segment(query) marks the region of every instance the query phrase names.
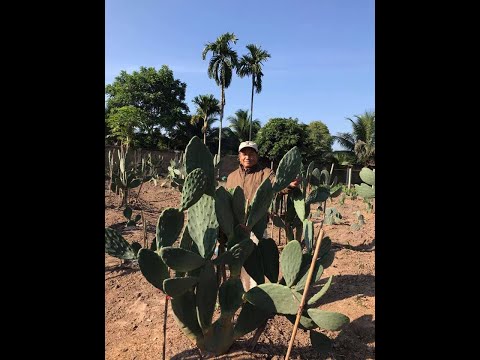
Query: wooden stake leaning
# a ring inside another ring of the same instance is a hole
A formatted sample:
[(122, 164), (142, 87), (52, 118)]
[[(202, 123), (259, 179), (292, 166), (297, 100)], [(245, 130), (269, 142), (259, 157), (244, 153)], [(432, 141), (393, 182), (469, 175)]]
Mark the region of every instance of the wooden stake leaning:
[[(311, 262), (310, 267), (305, 286), (300, 305), (298, 310), (296, 319), (289, 344), (285, 358), (285, 360), (288, 360), (290, 355), (293, 344), (299, 324), (301, 316), (307, 296), (313, 274), (314, 269), (316, 260), (318, 256), (321, 242), (325, 231), (321, 228), (316, 243), (314, 254)], [(323, 227), (323, 221), (322, 224)]]
[(169, 296), (165, 294), (165, 301), (164, 316), (163, 333), (163, 337), (162, 356), (162, 360), (166, 360), (166, 332), (167, 318), (168, 306)]

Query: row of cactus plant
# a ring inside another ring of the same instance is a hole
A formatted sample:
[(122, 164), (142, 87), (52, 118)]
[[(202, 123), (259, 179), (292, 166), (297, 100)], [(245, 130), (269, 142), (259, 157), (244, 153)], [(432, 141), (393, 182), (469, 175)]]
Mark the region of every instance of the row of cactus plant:
[(178, 158), (176, 157), (170, 160), (170, 164), (167, 169), (167, 178), (165, 182), (160, 186), (164, 187), (168, 183), (173, 187), (181, 191), (186, 177), (185, 162), (185, 154), (181, 154)]
[(112, 177), (111, 190), (117, 194), (121, 193), (122, 197), (122, 201), (121, 206), (127, 206), (128, 202), (128, 198), (130, 190), (139, 186), (143, 182), (137, 175), (135, 167), (127, 167), (126, 159), (128, 150), (121, 148), (118, 152), (119, 163), (119, 167), (118, 172), (114, 173)]
[(109, 189), (118, 195), (122, 195), (122, 201), (121, 206), (127, 206), (130, 190), (140, 186), (137, 197), (137, 201), (140, 195), (142, 186), (144, 182), (152, 181), (156, 184), (158, 180), (159, 174), (158, 172), (163, 161), (163, 156), (154, 157), (150, 151), (146, 156), (140, 156), (138, 162), (134, 161), (127, 164), (127, 158), (128, 148), (122, 146), (118, 151), (118, 162), (115, 162), (114, 156), (114, 152), (110, 150), (108, 153), (108, 167)]
[[(286, 197), (286, 203), (285, 210), (282, 216), (282, 211), (279, 212), (279, 205), (283, 200), (283, 195), (277, 196), (273, 208), (273, 224), (278, 227), (285, 229), (287, 242), (296, 239), (300, 239), (303, 237), (308, 252), (312, 252), (314, 243), (314, 239), (311, 238), (313, 224), (311, 219), (314, 214), (310, 213), (311, 205), (325, 203), (327, 199), (331, 199), (339, 196), (342, 192), (342, 186), (337, 183), (337, 176), (332, 180), (329, 172), (325, 170), (320, 171), (312, 161), (307, 167), (301, 166), (300, 174), (302, 179), (301, 186), (292, 190)], [(317, 209), (324, 210), (320, 205)]]
[[(298, 309), (312, 255), (303, 253), (300, 241), (291, 240), (280, 255), (277, 246), (271, 238), (262, 238), (267, 222), (267, 213), (275, 193), (283, 189), (300, 173), (301, 155), (296, 147), (290, 150), (282, 159), (277, 170), (274, 185), (267, 179), (260, 185), (251, 204), (246, 204), (242, 188), (227, 190), (221, 186), (215, 189), (214, 162), (212, 155), (198, 137), (193, 137), (188, 145), (185, 154), (186, 177), (182, 189), (181, 201), (178, 208), (168, 208), (163, 211), (157, 222), (155, 247), (139, 249), (138, 262), (143, 276), (155, 287), (172, 297), (171, 305), (175, 319), (186, 335), (196, 343), (199, 349), (218, 354), (226, 353), (235, 340), (254, 330), (273, 314), (283, 315), (292, 321)], [(301, 325), (310, 331), (319, 327), (331, 330), (338, 330), (350, 320), (342, 314), (315, 309), (314, 305), (331, 285), (331, 277), (318, 293), (309, 299), (307, 307), (302, 315)], [(316, 260), (315, 281), (319, 280), (323, 272), (333, 261), (334, 255), (330, 250), (331, 242), (326, 236), (322, 241), (320, 255)], [(242, 265), (259, 285), (245, 292), (239, 277)], [(226, 236), (226, 251), (214, 257), (220, 228)], [(229, 268), (229, 278), (221, 284), (217, 273), (222, 265)], [(217, 298), (220, 306), (220, 317), (214, 321), (213, 316)], [(254, 232), (259, 240), (258, 246), (250, 238), (250, 232)], [(304, 233), (313, 239), (313, 226)], [(315, 342), (324, 335), (314, 331)], [(179, 246), (173, 246), (180, 235), (181, 239)], [(234, 315), (240, 308), (240, 313), (235, 323)], [(187, 223), (184, 228), (185, 211), (187, 214)], [(169, 269), (173, 270), (174, 276), (170, 278)], [(280, 269), (284, 277), (279, 279)], [(265, 284), (265, 277), (271, 282)]]

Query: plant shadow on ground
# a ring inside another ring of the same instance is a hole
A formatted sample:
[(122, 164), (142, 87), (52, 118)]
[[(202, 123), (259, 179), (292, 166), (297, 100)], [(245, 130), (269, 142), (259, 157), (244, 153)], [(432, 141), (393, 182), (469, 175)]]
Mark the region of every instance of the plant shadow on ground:
[(107, 278), (105, 278), (105, 280), (112, 279), (117, 277), (122, 276), (135, 272), (140, 271), (138, 266), (131, 265), (122, 263), (122, 264), (105, 267), (105, 273), (112, 273), (110, 274), (116, 273), (118, 274), (116, 274)]
[[(344, 359), (359, 360), (375, 359), (375, 345), (369, 346), (367, 345), (375, 341), (375, 322), (372, 315), (368, 314), (356, 319), (343, 329), (337, 337), (334, 342), (336, 349), (334, 354), (340, 356)], [(353, 353), (351, 349), (356, 349)]]
[(367, 244), (362, 244), (357, 246), (353, 246), (346, 244), (332, 243), (332, 248), (335, 248), (335, 252), (339, 249), (347, 249), (355, 251), (364, 252), (376, 251), (375, 250), (375, 238), (373, 238), (372, 241)]
[[(333, 341), (333, 349), (325, 353), (321, 353), (316, 349), (311, 346), (295, 347), (292, 348), (291, 359), (329, 359), (340, 357), (343, 359), (360, 360), (375, 359), (375, 348), (367, 345), (375, 341), (375, 321), (372, 320), (372, 315), (364, 315), (353, 321), (344, 327), (340, 333)], [(238, 340), (233, 344), (228, 353), (217, 357), (210, 354), (203, 354), (202, 359), (215, 359), (222, 360), (233, 359), (237, 360), (258, 359), (283, 359), (287, 351), (287, 344), (277, 345), (267, 343), (262, 341), (258, 342), (254, 350), (250, 352), (250, 339), (246, 340)], [(184, 351), (171, 357), (171, 360), (189, 360), (200, 359), (200, 351), (196, 348), (192, 348)]]
[[(355, 296), (366, 296), (375, 297), (375, 276), (371, 275), (334, 275), (332, 279), (332, 284), (326, 293), (315, 304), (316, 306), (337, 301)], [(321, 289), (328, 279), (324, 278), (309, 289), (309, 294), (313, 296), (315, 294)]]

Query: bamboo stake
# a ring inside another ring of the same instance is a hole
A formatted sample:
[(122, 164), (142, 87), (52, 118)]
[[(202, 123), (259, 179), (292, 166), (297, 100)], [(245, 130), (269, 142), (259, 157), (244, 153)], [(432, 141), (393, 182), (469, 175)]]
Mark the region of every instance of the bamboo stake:
[(293, 344), (301, 317), (311, 281), (312, 278), (316, 260), (318, 256), (319, 251), (322, 238), (324, 234), (324, 230), (320, 228), (320, 232), (318, 236), (313, 258), (312, 259), (303, 294), (299, 308), (297, 314), (296, 320), (294, 326), (286, 355), (284, 360), (288, 360), (290, 355)]
[(169, 297), (167, 294), (165, 297), (164, 320), (163, 329), (163, 343), (162, 356), (162, 360), (165, 360), (166, 358), (166, 327), (167, 321), (168, 303)]
[(145, 220), (143, 209), (141, 209), (141, 213), (143, 226), (144, 244), (144, 248), (147, 248), (147, 241), (146, 224), (146, 218)]
[[(280, 194), (281, 198), (280, 200), (280, 204), (279, 215), (281, 219), (283, 208), (283, 202), (284, 198), (282, 194)], [(279, 227), (278, 236), (278, 245), (281, 245), (281, 227)]]

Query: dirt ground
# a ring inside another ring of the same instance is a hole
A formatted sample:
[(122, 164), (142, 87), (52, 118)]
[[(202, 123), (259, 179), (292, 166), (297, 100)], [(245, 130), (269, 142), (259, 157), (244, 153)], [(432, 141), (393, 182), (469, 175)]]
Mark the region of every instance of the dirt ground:
[[(311, 347), (308, 331), (298, 330), (290, 359), (375, 359), (375, 215), (366, 211), (365, 203), (361, 199), (351, 200), (348, 196), (342, 206), (338, 196), (331, 204), (328, 200), (327, 207), (335, 206), (341, 214), (343, 223), (336, 225), (324, 225), (325, 235), (331, 238), (335, 259), (332, 265), (326, 269), (319, 284), (323, 284), (329, 276), (334, 275), (331, 286), (318, 305), (320, 309), (343, 313), (349, 317), (351, 322), (338, 332), (320, 330), (333, 340), (333, 350), (325, 356)], [(105, 254), (105, 360), (122, 359), (136, 360), (151, 359), (162, 359), (163, 323), (165, 296), (144, 279), (138, 267), (122, 267), (119, 260)], [(202, 357), (213, 359), (284, 359), (293, 327), (284, 316), (276, 316), (269, 321), (254, 350), (250, 351), (248, 342), (255, 332), (247, 334), (233, 345), (228, 354), (218, 357)], [(172, 188), (155, 187), (152, 183), (145, 183), (141, 190), (140, 200), (136, 201), (137, 189), (133, 190), (131, 200), (135, 216), (142, 208), (145, 215), (148, 244), (155, 236), (155, 225), (160, 214), (166, 207), (178, 207), (180, 200), (180, 192)], [(166, 359), (200, 359), (200, 354), (195, 345), (183, 333), (173, 318), (169, 304), (167, 326)], [(125, 228), (126, 219), (119, 208), (120, 199), (105, 190), (105, 225), (122, 230), (122, 234), (129, 242), (137, 241), (144, 246), (144, 233), (142, 221), (134, 228)], [(366, 223), (359, 231), (353, 231), (350, 226), (356, 219), (355, 213), (358, 209), (364, 215)], [(278, 228), (273, 228), (273, 237), (278, 243)], [(285, 244), (284, 233), (280, 242)]]

